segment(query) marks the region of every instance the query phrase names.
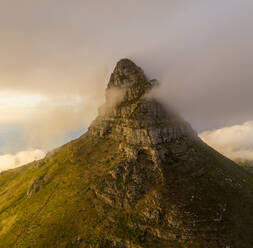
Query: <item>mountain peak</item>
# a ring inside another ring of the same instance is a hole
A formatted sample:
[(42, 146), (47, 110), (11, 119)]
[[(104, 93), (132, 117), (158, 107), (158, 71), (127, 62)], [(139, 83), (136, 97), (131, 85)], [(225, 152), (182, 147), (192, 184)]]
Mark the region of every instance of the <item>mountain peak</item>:
[(110, 135), (113, 139), (120, 140), (125, 144), (135, 146), (153, 146), (173, 140), (184, 136), (188, 136), (196, 138), (197, 134), (193, 130), (185, 121), (173, 112), (166, 109), (156, 100), (147, 96), (147, 94), (152, 88), (154, 86), (155, 80), (148, 81), (142, 69), (130, 60), (128, 59), (122, 59), (117, 64), (110, 78), (106, 92), (106, 103), (99, 109), (99, 115), (89, 128), (90, 132), (96, 136), (103, 136)]
[(121, 59), (116, 65), (115, 69), (111, 75), (107, 88), (107, 90), (114, 88), (120, 89), (125, 91), (128, 96), (129, 100), (133, 100), (133, 98), (137, 98), (144, 94), (148, 89), (150, 89), (152, 84), (148, 80), (145, 75), (142, 69), (135, 64), (135, 63), (128, 59)]
[(123, 58), (119, 60), (116, 65), (116, 68), (120, 70), (128, 68), (132, 68), (137, 69), (139, 68), (133, 61), (127, 58)]

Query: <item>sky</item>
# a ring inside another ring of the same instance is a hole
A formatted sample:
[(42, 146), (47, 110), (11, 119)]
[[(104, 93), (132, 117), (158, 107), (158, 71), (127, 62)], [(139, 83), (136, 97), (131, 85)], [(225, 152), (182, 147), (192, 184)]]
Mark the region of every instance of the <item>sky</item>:
[(104, 90), (114, 66), (119, 59), (127, 57), (143, 68), (148, 78), (156, 78), (160, 83), (160, 87), (157, 91), (157, 98), (166, 105), (174, 107), (193, 127), (207, 143), (231, 158), (242, 157), (246, 159), (253, 159), (253, 96), (253, 69), (253, 2), (249, 0), (138, 0), (121, 1), (111, 0), (104, 1), (92, 0), (0, 0), (0, 154), (0, 171), (43, 157), (47, 151), (81, 135), (87, 128), (96, 115), (97, 109), (104, 101)]

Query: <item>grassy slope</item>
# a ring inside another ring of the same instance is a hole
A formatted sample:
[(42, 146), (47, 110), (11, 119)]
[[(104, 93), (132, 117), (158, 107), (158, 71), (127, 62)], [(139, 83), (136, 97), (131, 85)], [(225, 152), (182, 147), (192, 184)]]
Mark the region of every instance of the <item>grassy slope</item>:
[[(50, 159), (46, 164), (39, 168), (32, 163), (17, 169), (6, 171), (0, 175), (0, 240), (1, 248), (10, 246), (19, 234), (26, 228), (26, 230), (17, 243), (16, 247), (65, 247), (76, 240), (72, 240), (78, 236), (78, 232), (85, 233), (87, 225), (92, 233), (86, 233), (87, 237), (98, 237), (97, 233), (106, 220), (98, 218), (98, 212), (108, 210), (100, 209), (99, 203), (94, 201), (94, 197), (89, 190), (89, 185), (99, 183), (98, 179), (117, 163), (117, 159), (112, 158), (120, 158), (119, 153), (115, 156), (116, 144), (106, 140), (100, 141), (96, 144), (85, 136), (62, 147), (57, 155)], [(40, 176), (44, 176), (40, 183), (40, 191), (28, 198), (26, 194), (28, 188), (31, 181)], [(46, 206), (39, 214), (31, 224), (30, 221), (37, 212), (45, 203), (53, 192), (55, 192)], [(92, 217), (96, 214), (96, 218)]]
[[(104, 183), (103, 178), (108, 172), (124, 159), (118, 149), (118, 144), (107, 138), (94, 140), (86, 133), (84, 136), (61, 147), (58, 153), (50, 158), (48, 162), (38, 169), (34, 163), (0, 174), (0, 248), (10, 247), (17, 240), (14, 247), (82, 247), (88, 239), (92, 247), (110, 247), (111, 245), (108, 240), (112, 236), (129, 240), (134, 244), (145, 247), (145, 242), (149, 242), (148, 247), (182, 247), (179, 243), (172, 241), (163, 243), (162, 239), (152, 244), (153, 240), (143, 242), (145, 233), (135, 227), (135, 223), (143, 224), (138, 212), (152, 201), (152, 190), (143, 197), (146, 199), (140, 199), (135, 208), (125, 211), (118, 209), (112, 208), (97, 199), (91, 188), (95, 185), (103, 189)], [(199, 192), (203, 197), (201, 210), (197, 202), (188, 206), (194, 211), (200, 211), (199, 215), (205, 215), (207, 210), (214, 202), (222, 200), (225, 196), (234, 207), (227, 217), (232, 219), (240, 232), (231, 231), (231, 236), (246, 234), (246, 237), (251, 235), (250, 224), (245, 224), (245, 220), (252, 218), (252, 199), (247, 198), (247, 192), (253, 188), (253, 181), (251, 176), (232, 162), (207, 147), (197, 144), (191, 144), (198, 153), (199, 165), (194, 165), (189, 169), (183, 165), (187, 165), (191, 162), (172, 157), (171, 164), (168, 164), (168, 192), (165, 192), (164, 204), (169, 206), (179, 201), (187, 201), (189, 195), (193, 192)], [(27, 196), (27, 190), (32, 181), (41, 176), (39, 183), (40, 187), (39, 192), (35, 193), (30, 197)], [(197, 179), (192, 175), (195, 170), (195, 166), (206, 167), (206, 175)], [(236, 184), (244, 185), (235, 189), (229, 184)], [(152, 225), (161, 227), (164, 223), (153, 223)], [(235, 247), (250, 247), (244, 244)], [(174, 200), (172, 192), (176, 192)], [(167, 149), (173, 150), (174, 146)], [(240, 216), (244, 216), (240, 222)], [(234, 179), (232, 183), (228, 180)], [(242, 206), (241, 202), (247, 204)], [(220, 166), (222, 170), (218, 171)], [(207, 247), (216, 247), (211, 245)]]

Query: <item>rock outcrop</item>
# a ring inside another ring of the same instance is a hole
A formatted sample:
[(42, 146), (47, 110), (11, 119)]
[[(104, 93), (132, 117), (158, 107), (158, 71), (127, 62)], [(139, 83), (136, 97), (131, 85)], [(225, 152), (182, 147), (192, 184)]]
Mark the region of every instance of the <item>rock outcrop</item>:
[[(142, 70), (131, 61), (127, 59), (122, 59), (117, 64), (115, 69), (110, 78), (106, 92), (106, 103), (100, 108), (99, 115), (89, 128), (89, 132), (93, 135), (102, 137), (108, 135), (113, 139), (121, 142), (120, 149), (126, 151), (129, 155), (133, 155), (144, 149), (149, 149), (153, 154), (157, 154), (159, 144), (164, 144), (180, 138), (189, 136), (197, 139), (197, 135), (190, 125), (173, 112), (168, 112), (157, 100), (150, 98), (148, 94), (152, 87), (158, 86), (155, 80), (148, 81)], [(118, 92), (117, 101), (114, 101), (109, 97), (116, 97), (110, 93), (111, 91)], [(113, 106), (109, 103), (114, 102)]]

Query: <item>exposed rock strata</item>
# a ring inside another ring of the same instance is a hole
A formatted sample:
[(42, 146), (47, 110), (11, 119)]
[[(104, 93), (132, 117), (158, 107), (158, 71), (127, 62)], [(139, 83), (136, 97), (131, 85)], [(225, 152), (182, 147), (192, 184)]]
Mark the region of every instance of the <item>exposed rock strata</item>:
[(155, 85), (154, 80), (149, 81), (142, 72), (142, 70), (129, 60), (123, 58), (117, 65), (111, 77), (107, 88), (107, 96), (111, 94), (108, 93), (112, 89), (123, 90), (123, 94), (121, 97), (121, 101), (113, 106), (108, 107), (108, 101), (111, 101), (107, 97), (107, 101), (100, 109), (102, 109), (99, 115), (89, 128), (89, 132), (95, 136), (104, 137), (102, 136), (108, 135), (117, 141), (121, 141), (120, 149), (126, 152), (127, 156), (135, 158), (135, 154), (142, 149), (149, 149), (155, 159), (159, 153), (157, 152), (159, 144), (164, 144), (180, 138), (191, 136), (193, 138), (197, 138), (197, 135), (188, 123), (172, 112), (169, 113), (159, 102), (147, 96), (147, 94), (152, 88)]

